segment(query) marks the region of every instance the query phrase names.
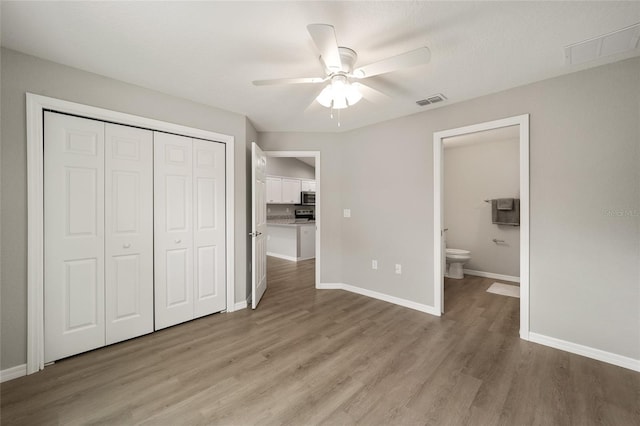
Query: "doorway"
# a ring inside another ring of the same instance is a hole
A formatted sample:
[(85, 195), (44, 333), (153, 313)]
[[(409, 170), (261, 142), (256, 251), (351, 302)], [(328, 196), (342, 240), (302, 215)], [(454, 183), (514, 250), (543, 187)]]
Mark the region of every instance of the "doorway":
[[(266, 261), (267, 255), (293, 262), (314, 260), (315, 266), (315, 288), (320, 282), (321, 248), (321, 194), (320, 151), (261, 151), (254, 142), (253, 164), (252, 227), (252, 308), (255, 309), (268, 286), (268, 278), (266, 274)], [(281, 167), (277, 170), (269, 166), (277, 163)]]
[(436, 311), (440, 313), (445, 312), (444, 299), (444, 274), (446, 266), (444, 252), (445, 227), (444, 222), (444, 141), (449, 138), (464, 136), (486, 131), (506, 128), (516, 126), (519, 144), (519, 186), (520, 208), (520, 242), (519, 246), (520, 292), (520, 338), (528, 340), (529, 334), (529, 115), (522, 115), (514, 117), (457, 128), (434, 133), (434, 306)]

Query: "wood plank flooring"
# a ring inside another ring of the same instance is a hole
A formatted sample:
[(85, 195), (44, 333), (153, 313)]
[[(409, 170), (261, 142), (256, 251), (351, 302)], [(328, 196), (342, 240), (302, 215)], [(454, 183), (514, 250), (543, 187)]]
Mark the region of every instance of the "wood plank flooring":
[(194, 425), (206, 424), (371, 425), (640, 425), (640, 374), (625, 369), (520, 340), (518, 336), (518, 299), (485, 292), (494, 280), (473, 277), (445, 282), (446, 314), (440, 318), (340, 290), (314, 290), (314, 261), (294, 263), (269, 257), (267, 291), (257, 310), (213, 315), (129, 341), (59, 361), (42, 372), (1, 384), (0, 420), (5, 425), (103, 424)]

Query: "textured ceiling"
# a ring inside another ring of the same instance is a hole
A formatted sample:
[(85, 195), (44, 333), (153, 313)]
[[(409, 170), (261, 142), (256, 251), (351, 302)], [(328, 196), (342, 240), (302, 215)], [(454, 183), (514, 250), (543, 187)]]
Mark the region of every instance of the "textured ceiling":
[[(640, 22), (640, 2), (408, 2), (18, 2), (2, 1), (2, 45), (11, 49), (205, 104), (247, 115), (260, 131), (342, 131), (453, 103), (578, 70), (639, 55), (639, 49), (577, 66), (565, 65), (563, 46)], [(389, 100), (377, 103), (364, 101), (342, 112), (340, 129), (329, 116), (329, 111), (312, 101), (322, 87), (310, 85), (255, 87), (251, 82), (258, 79), (323, 76), (314, 46), (306, 29), (308, 23), (327, 23), (335, 26), (339, 44), (356, 50), (362, 65), (427, 45), (432, 53), (430, 64), (365, 80), (373, 87), (389, 95)], [(444, 93), (449, 100), (433, 106), (419, 107), (414, 102), (435, 93)]]

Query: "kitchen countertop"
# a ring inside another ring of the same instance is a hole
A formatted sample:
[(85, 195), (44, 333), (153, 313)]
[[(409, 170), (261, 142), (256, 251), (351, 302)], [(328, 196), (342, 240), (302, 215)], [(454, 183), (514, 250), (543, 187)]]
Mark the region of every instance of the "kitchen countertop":
[(315, 221), (307, 221), (305, 222), (267, 222), (268, 227), (269, 226), (284, 226), (291, 227), (309, 225), (315, 225)]

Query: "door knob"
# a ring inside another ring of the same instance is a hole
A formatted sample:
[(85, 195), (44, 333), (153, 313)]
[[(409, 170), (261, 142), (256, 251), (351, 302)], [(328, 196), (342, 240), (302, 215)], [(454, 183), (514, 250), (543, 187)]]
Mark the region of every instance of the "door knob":
[(130, 248), (131, 246), (131, 244), (129, 243), (127, 243), (123, 245), (123, 248)]
[(181, 243), (181, 239), (176, 239), (175, 242), (177, 244)]

